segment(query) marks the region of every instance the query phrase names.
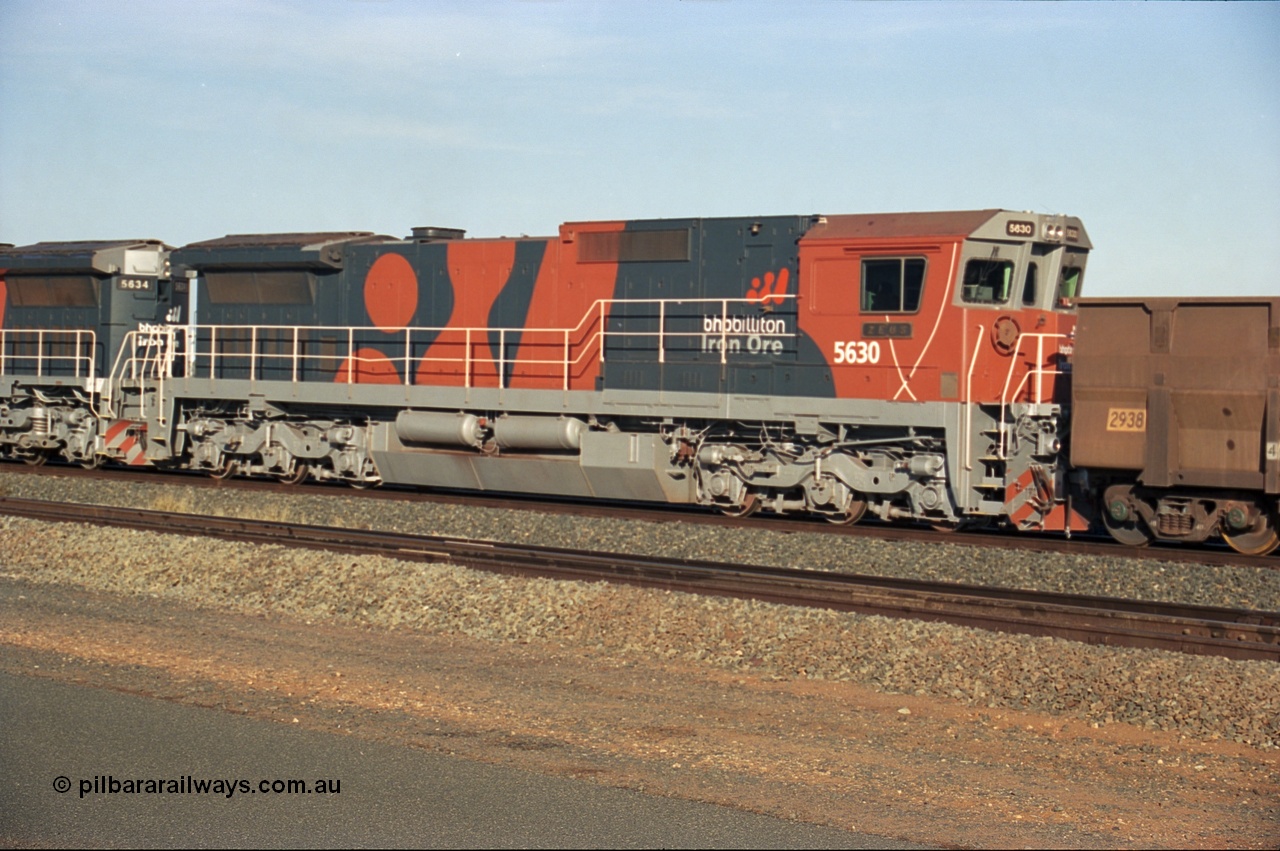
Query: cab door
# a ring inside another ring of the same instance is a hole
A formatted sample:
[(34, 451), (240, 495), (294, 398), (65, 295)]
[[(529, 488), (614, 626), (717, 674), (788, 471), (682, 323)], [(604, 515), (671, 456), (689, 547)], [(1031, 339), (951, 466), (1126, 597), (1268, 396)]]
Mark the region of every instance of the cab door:
[(803, 320), (832, 373), (837, 397), (917, 402), (956, 397), (954, 333), (943, 320), (948, 306), (954, 246), (904, 240), (861, 244), (857, 241), (824, 243), (802, 247)]

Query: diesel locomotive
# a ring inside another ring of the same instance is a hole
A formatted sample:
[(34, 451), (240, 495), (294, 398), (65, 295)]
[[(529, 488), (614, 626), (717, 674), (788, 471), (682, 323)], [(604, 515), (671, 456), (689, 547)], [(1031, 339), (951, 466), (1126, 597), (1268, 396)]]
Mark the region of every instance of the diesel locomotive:
[[(1082, 531), (1097, 517), (1119, 539), (1136, 545), (1151, 539), (1200, 540), (1221, 533), (1247, 552), (1274, 548), (1279, 467), (1275, 393), (1232, 413), (1232, 425), (1257, 432), (1234, 458), (1253, 458), (1256, 477), (1174, 480), (1179, 463), (1156, 469), (1133, 441), (1172, 408), (1107, 374), (1112, 332), (1082, 338), (1080, 295), (1091, 243), (1078, 218), (1000, 210), (953, 212), (569, 222), (553, 237), (472, 239), (452, 228), (415, 228), (406, 239), (360, 232), (237, 235), (174, 248), (156, 240), (37, 244), (0, 250), (0, 452), (33, 465), (54, 457), (89, 467), (105, 461), (235, 475), (465, 489), (708, 506), (730, 515), (804, 513), (847, 524), (867, 515), (949, 529), (993, 523), (1025, 531)], [(1105, 421), (1072, 465), (1073, 410)], [(1280, 305), (1265, 301), (1264, 363), (1276, 363)], [(1079, 363), (1097, 374), (1073, 407), (1071, 378)], [(1112, 457), (1094, 451), (1111, 438), (1129, 448)], [(1122, 378), (1155, 382), (1155, 365)], [(1256, 374), (1237, 395), (1252, 397)]]

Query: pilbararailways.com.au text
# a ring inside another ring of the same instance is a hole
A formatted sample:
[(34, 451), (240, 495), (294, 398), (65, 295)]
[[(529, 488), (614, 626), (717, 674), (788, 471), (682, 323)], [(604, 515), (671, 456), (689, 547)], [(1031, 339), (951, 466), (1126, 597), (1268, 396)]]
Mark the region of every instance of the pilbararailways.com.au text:
[[(221, 796), (230, 799), (237, 795), (272, 794), (278, 795), (301, 794), (341, 794), (341, 780), (336, 778), (322, 778), (311, 781), (300, 779), (264, 779), (256, 781), (232, 778), (199, 778), (188, 775), (172, 778), (117, 778), (111, 775), (97, 775), (91, 778), (81, 778), (78, 782), (80, 799), (92, 795), (137, 794), (154, 795), (184, 795), (201, 794)], [(71, 790), (72, 782), (67, 776), (59, 776), (53, 780), (54, 790), (62, 794)]]

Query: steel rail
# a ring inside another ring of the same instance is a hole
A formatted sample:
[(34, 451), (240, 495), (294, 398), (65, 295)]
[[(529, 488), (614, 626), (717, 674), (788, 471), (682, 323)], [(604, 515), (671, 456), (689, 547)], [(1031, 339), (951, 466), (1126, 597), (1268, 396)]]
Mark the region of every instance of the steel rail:
[(295, 546), (421, 561), (442, 561), (491, 572), (590, 581), (604, 580), (699, 594), (734, 597), (892, 617), (942, 622), (997, 631), (1061, 638), (1093, 644), (1147, 648), (1236, 659), (1280, 662), (1280, 613), (1008, 589), (785, 568), (735, 565), (684, 559), (672, 559), (373, 531), (1, 497), (0, 513), (48, 521), (83, 522), (159, 532), (208, 536), (251, 543)]
[(734, 518), (714, 511), (675, 505), (601, 503), (554, 497), (391, 487), (357, 490), (340, 483), (286, 484), (262, 478), (215, 479), (195, 471), (162, 472), (114, 467), (88, 470), (61, 464), (52, 467), (0, 464), (0, 472), (18, 475), (49, 475), (76, 479), (209, 488), (239, 488), (263, 493), (401, 501), (445, 502), (478, 507), (655, 522), (675, 522), (792, 533), (864, 536), (888, 540), (1128, 559), (1280, 570), (1280, 556), (1246, 556), (1224, 546), (1153, 543), (1146, 547), (1124, 546), (1104, 534), (1095, 536), (1079, 534), (1069, 538), (1055, 533), (1036, 534), (999, 529), (968, 531), (941, 531), (923, 526), (867, 521), (852, 525), (835, 525), (810, 518), (763, 515)]

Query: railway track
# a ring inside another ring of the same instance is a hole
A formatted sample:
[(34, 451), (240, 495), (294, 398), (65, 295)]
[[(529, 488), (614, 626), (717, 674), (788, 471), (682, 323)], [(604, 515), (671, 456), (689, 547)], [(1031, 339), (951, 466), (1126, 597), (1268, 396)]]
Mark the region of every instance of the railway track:
[(0, 468), (3, 472), (28, 475), (51, 475), (107, 481), (125, 481), (170, 486), (175, 484), (203, 488), (242, 488), (258, 493), (322, 495), (328, 493), (354, 498), (405, 501), (443, 502), (509, 510), (534, 511), (661, 522), (711, 524), (725, 528), (748, 528), (787, 532), (863, 536), (889, 540), (915, 541), (987, 548), (1094, 555), (1170, 562), (1280, 569), (1280, 555), (1247, 556), (1221, 545), (1159, 545), (1132, 547), (1119, 544), (1106, 535), (1065, 537), (995, 530), (945, 532), (923, 527), (870, 521), (846, 527), (812, 520), (758, 515), (738, 518), (681, 506), (619, 505), (467, 492), (426, 491), (385, 488), (354, 490), (344, 485), (309, 484), (293, 485), (258, 479), (214, 479), (200, 474), (111, 469), (87, 470), (69, 466), (32, 467), (7, 463)]
[(1006, 632), (1055, 637), (1095, 644), (1156, 649), (1245, 660), (1280, 661), (1280, 613), (1118, 599), (801, 570), (650, 557), (384, 532), (35, 500), (0, 498), (0, 513), (54, 522), (85, 522), (157, 532), (199, 535), (256, 543), (306, 547), (359, 554), (376, 554), (405, 560), (442, 561), (496, 573), (592, 581), (604, 580), (692, 593), (745, 598), (901, 618), (928, 620)]

